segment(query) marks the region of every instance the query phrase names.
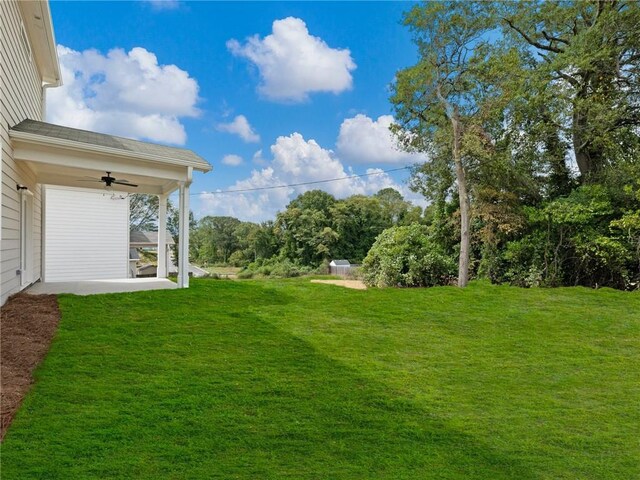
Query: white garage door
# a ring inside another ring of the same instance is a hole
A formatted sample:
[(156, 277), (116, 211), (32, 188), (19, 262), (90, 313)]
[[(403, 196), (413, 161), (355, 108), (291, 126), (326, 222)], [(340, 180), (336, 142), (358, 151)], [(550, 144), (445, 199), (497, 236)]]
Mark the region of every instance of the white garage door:
[(71, 189), (47, 186), (45, 192), (44, 281), (49, 282), (128, 278), (128, 244), (129, 238), (128, 199), (115, 198), (103, 191), (89, 191), (82, 189)]

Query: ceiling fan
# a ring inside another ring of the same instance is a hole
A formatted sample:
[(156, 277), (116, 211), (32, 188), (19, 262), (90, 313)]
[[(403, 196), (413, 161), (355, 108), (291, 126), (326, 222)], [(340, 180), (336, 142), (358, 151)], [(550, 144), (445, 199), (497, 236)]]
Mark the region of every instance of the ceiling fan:
[(138, 187), (138, 185), (132, 183), (127, 180), (121, 179), (119, 180), (111, 176), (111, 172), (107, 171), (106, 176), (102, 176), (99, 181), (95, 179), (87, 180), (82, 181), (87, 181), (100, 182), (104, 183), (106, 187), (110, 187), (115, 184), (116, 185), (121, 185), (131, 187)]

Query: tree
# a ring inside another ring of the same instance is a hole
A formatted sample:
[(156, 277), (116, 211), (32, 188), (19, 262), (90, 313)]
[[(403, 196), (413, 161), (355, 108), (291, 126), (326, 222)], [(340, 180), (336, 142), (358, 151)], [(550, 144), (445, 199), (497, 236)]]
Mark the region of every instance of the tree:
[[(391, 128), (407, 150), (427, 152), (429, 161), (413, 168), (409, 187), (432, 200), (424, 215), (430, 237), (447, 255), (455, 252), (454, 242), (459, 242), (459, 285), (466, 283), (465, 272), (526, 286), (575, 284), (632, 288), (637, 280), (640, 248), (635, 190), (638, 182), (637, 160), (640, 148), (640, 3), (626, 0), (587, 0), (583, 1), (443, 2), (414, 7), (404, 18), (412, 32), (420, 54), (419, 63), (398, 73), (392, 98), (398, 125)], [(577, 164), (579, 175), (570, 168), (570, 162)]]
[(470, 255), (470, 222), (471, 216), (467, 166), (464, 157), (464, 145), (465, 135), (474, 133), (470, 126), (480, 110), (483, 95), (482, 84), (476, 81), (474, 68), (483, 61), (487, 50), (486, 37), (491, 30), (491, 18), (482, 4), (474, 2), (435, 2), (412, 8), (405, 16), (404, 22), (411, 30), (420, 55), (419, 63), (398, 73), (391, 102), (393, 103), (400, 126), (394, 130), (403, 145), (408, 149), (448, 151), (454, 170), (460, 210), (460, 240), (458, 278), (458, 286), (463, 287), (468, 284)]
[(133, 194), (129, 196), (130, 206), (130, 230), (143, 231), (153, 231), (157, 230), (157, 224), (159, 204), (159, 198), (157, 195), (145, 194)]
[(260, 224), (259, 228), (251, 238), (252, 245), (256, 253), (256, 257), (267, 259), (277, 255), (280, 249), (280, 243), (275, 229), (275, 225), (273, 221), (265, 221)]
[(301, 210), (316, 210), (328, 214), (331, 207), (335, 204), (336, 200), (332, 195), (321, 190), (316, 189), (305, 192), (291, 201), (287, 208), (297, 208)]
[(332, 223), (337, 236), (337, 240), (333, 249), (334, 254), (358, 264), (362, 261), (380, 233), (393, 225), (391, 218), (386, 215), (381, 203), (377, 197), (370, 197), (362, 195), (354, 195), (342, 201), (336, 202), (331, 211)]
[(640, 5), (637, 1), (609, 0), (583, 1), (505, 2), (499, 5), (505, 36), (520, 46), (521, 56), (527, 59), (529, 67), (520, 73), (528, 77), (527, 87), (537, 96), (553, 97), (555, 103), (564, 103), (563, 115), (565, 120), (560, 119), (558, 126), (571, 141), (577, 165), (583, 181), (594, 181), (614, 157), (616, 151), (628, 149), (634, 135), (629, 135), (640, 123)]
[(293, 261), (298, 261), (305, 265), (312, 265), (316, 266), (331, 256), (331, 249), (337, 239), (337, 235), (333, 229), (331, 217), (331, 208), (336, 202), (335, 198), (328, 193), (318, 190), (312, 190), (302, 194), (290, 202), (285, 211), (278, 213), (276, 223), (276, 228), (282, 240), (281, 255)]
[(222, 263), (226, 264), (229, 257), (239, 246), (236, 230), (241, 223), (238, 219), (226, 216), (205, 216), (199, 221), (197, 226), (198, 236), (202, 238), (202, 243), (205, 254), (209, 262), (221, 261)]
[(420, 221), (422, 212), (420, 207), (415, 206), (405, 200), (401, 193), (395, 189), (388, 187), (377, 192), (374, 196), (380, 203), (385, 218), (389, 226), (396, 225), (407, 225)]
[(260, 232), (261, 228), (258, 224), (250, 222), (242, 222), (237, 225), (234, 233), (237, 240), (237, 250), (230, 255), (233, 257), (233, 263), (245, 265), (258, 259), (258, 252), (256, 239)]
[(455, 261), (443, 252), (439, 245), (430, 239), (427, 227), (417, 224), (407, 226), (392, 227), (381, 233), (367, 255), (363, 263), (363, 279), (368, 286), (387, 287), (400, 286), (407, 287), (416, 287), (442, 285), (448, 284), (455, 272)]

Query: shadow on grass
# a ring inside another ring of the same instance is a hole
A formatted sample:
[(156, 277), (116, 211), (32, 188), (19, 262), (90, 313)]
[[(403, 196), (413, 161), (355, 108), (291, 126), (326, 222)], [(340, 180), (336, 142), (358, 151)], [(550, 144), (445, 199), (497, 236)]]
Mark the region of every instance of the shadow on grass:
[[(292, 299), (280, 291), (235, 283), (218, 290), (215, 311), (197, 296), (207, 297), (207, 290), (193, 292), (193, 309), (180, 307), (171, 296), (102, 296), (98, 303), (72, 297), (62, 298), (63, 318), (60, 334), (39, 374), (39, 383), (24, 405), (3, 446), (3, 478), (281, 478), (314, 479), (336, 478), (443, 479), (534, 479), (534, 473), (476, 439), (454, 429), (383, 386), (361, 376), (356, 371), (321, 354), (304, 341), (276, 328), (242, 306), (285, 305)], [(150, 309), (162, 298), (168, 303), (159, 311)], [(234, 302), (224, 305), (224, 291), (234, 296)]]
[[(363, 377), (355, 370), (317, 351), (308, 343), (256, 318), (251, 318), (251, 323), (256, 322), (254, 329), (265, 333), (265, 338), (278, 338), (281, 347), (270, 351), (269, 361), (261, 367), (269, 373), (264, 377), (272, 380), (258, 383), (252, 395), (260, 404), (278, 407), (278, 424), (266, 423), (274, 428), (273, 437), (282, 439), (294, 449), (300, 440), (314, 446), (310, 449), (300, 449), (294, 464), (310, 466), (297, 473), (307, 473), (309, 478), (316, 478), (315, 474), (322, 472), (317, 478), (453, 478), (532, 479), (537, 477), (528, 469), (484, 444), (480, 441), (449, 427), (429, 412), (397, 394), (384, 385)], [(248, 403), (249, 411), (256, 408), (253, 400)], [(269, 387), (275, 381), (280, 387)], [(297, 419), (294, 425), (287, 419)]]

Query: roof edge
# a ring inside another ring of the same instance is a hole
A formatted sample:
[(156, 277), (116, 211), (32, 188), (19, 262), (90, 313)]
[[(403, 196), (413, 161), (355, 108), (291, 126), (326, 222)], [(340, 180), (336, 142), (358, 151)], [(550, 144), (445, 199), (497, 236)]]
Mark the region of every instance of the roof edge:
[(44, 23), (46, 32), (48, 37), (51, 41), (49, 43), (49, 52), (55, 63), (55, 73), (54, 78), (48, 79), (48, 85), (55, 87), (61, 86), (63, 82), (55, 37), (55, 35), (49, 2), (48, 0), (43, 3), (43, 13), (45, 16)]
[(10, 138), (40, 145), (61, 147), (82, 152), (98, 153), (115, 156), (141, 160), (153, 163), (158, 163), (191, 167), (195, 170), (205, 173), (210, 171), (214, 168), (203, 159), (203, 162), (194, 162), (155, 155), (143, 153), (138, 153), (97, 145), (40, 135), (17, 130), (9, 129), (9, 134)]
[(51, 12), (48, 0), (37, 0), (30, 2), (18, 2), (21, 12), (23, 24), (29, 35), (29, 39), (42, 80), (43, 84), (52, 87), (61, 86), (63, 82), (61, 72), (55, 37)]

